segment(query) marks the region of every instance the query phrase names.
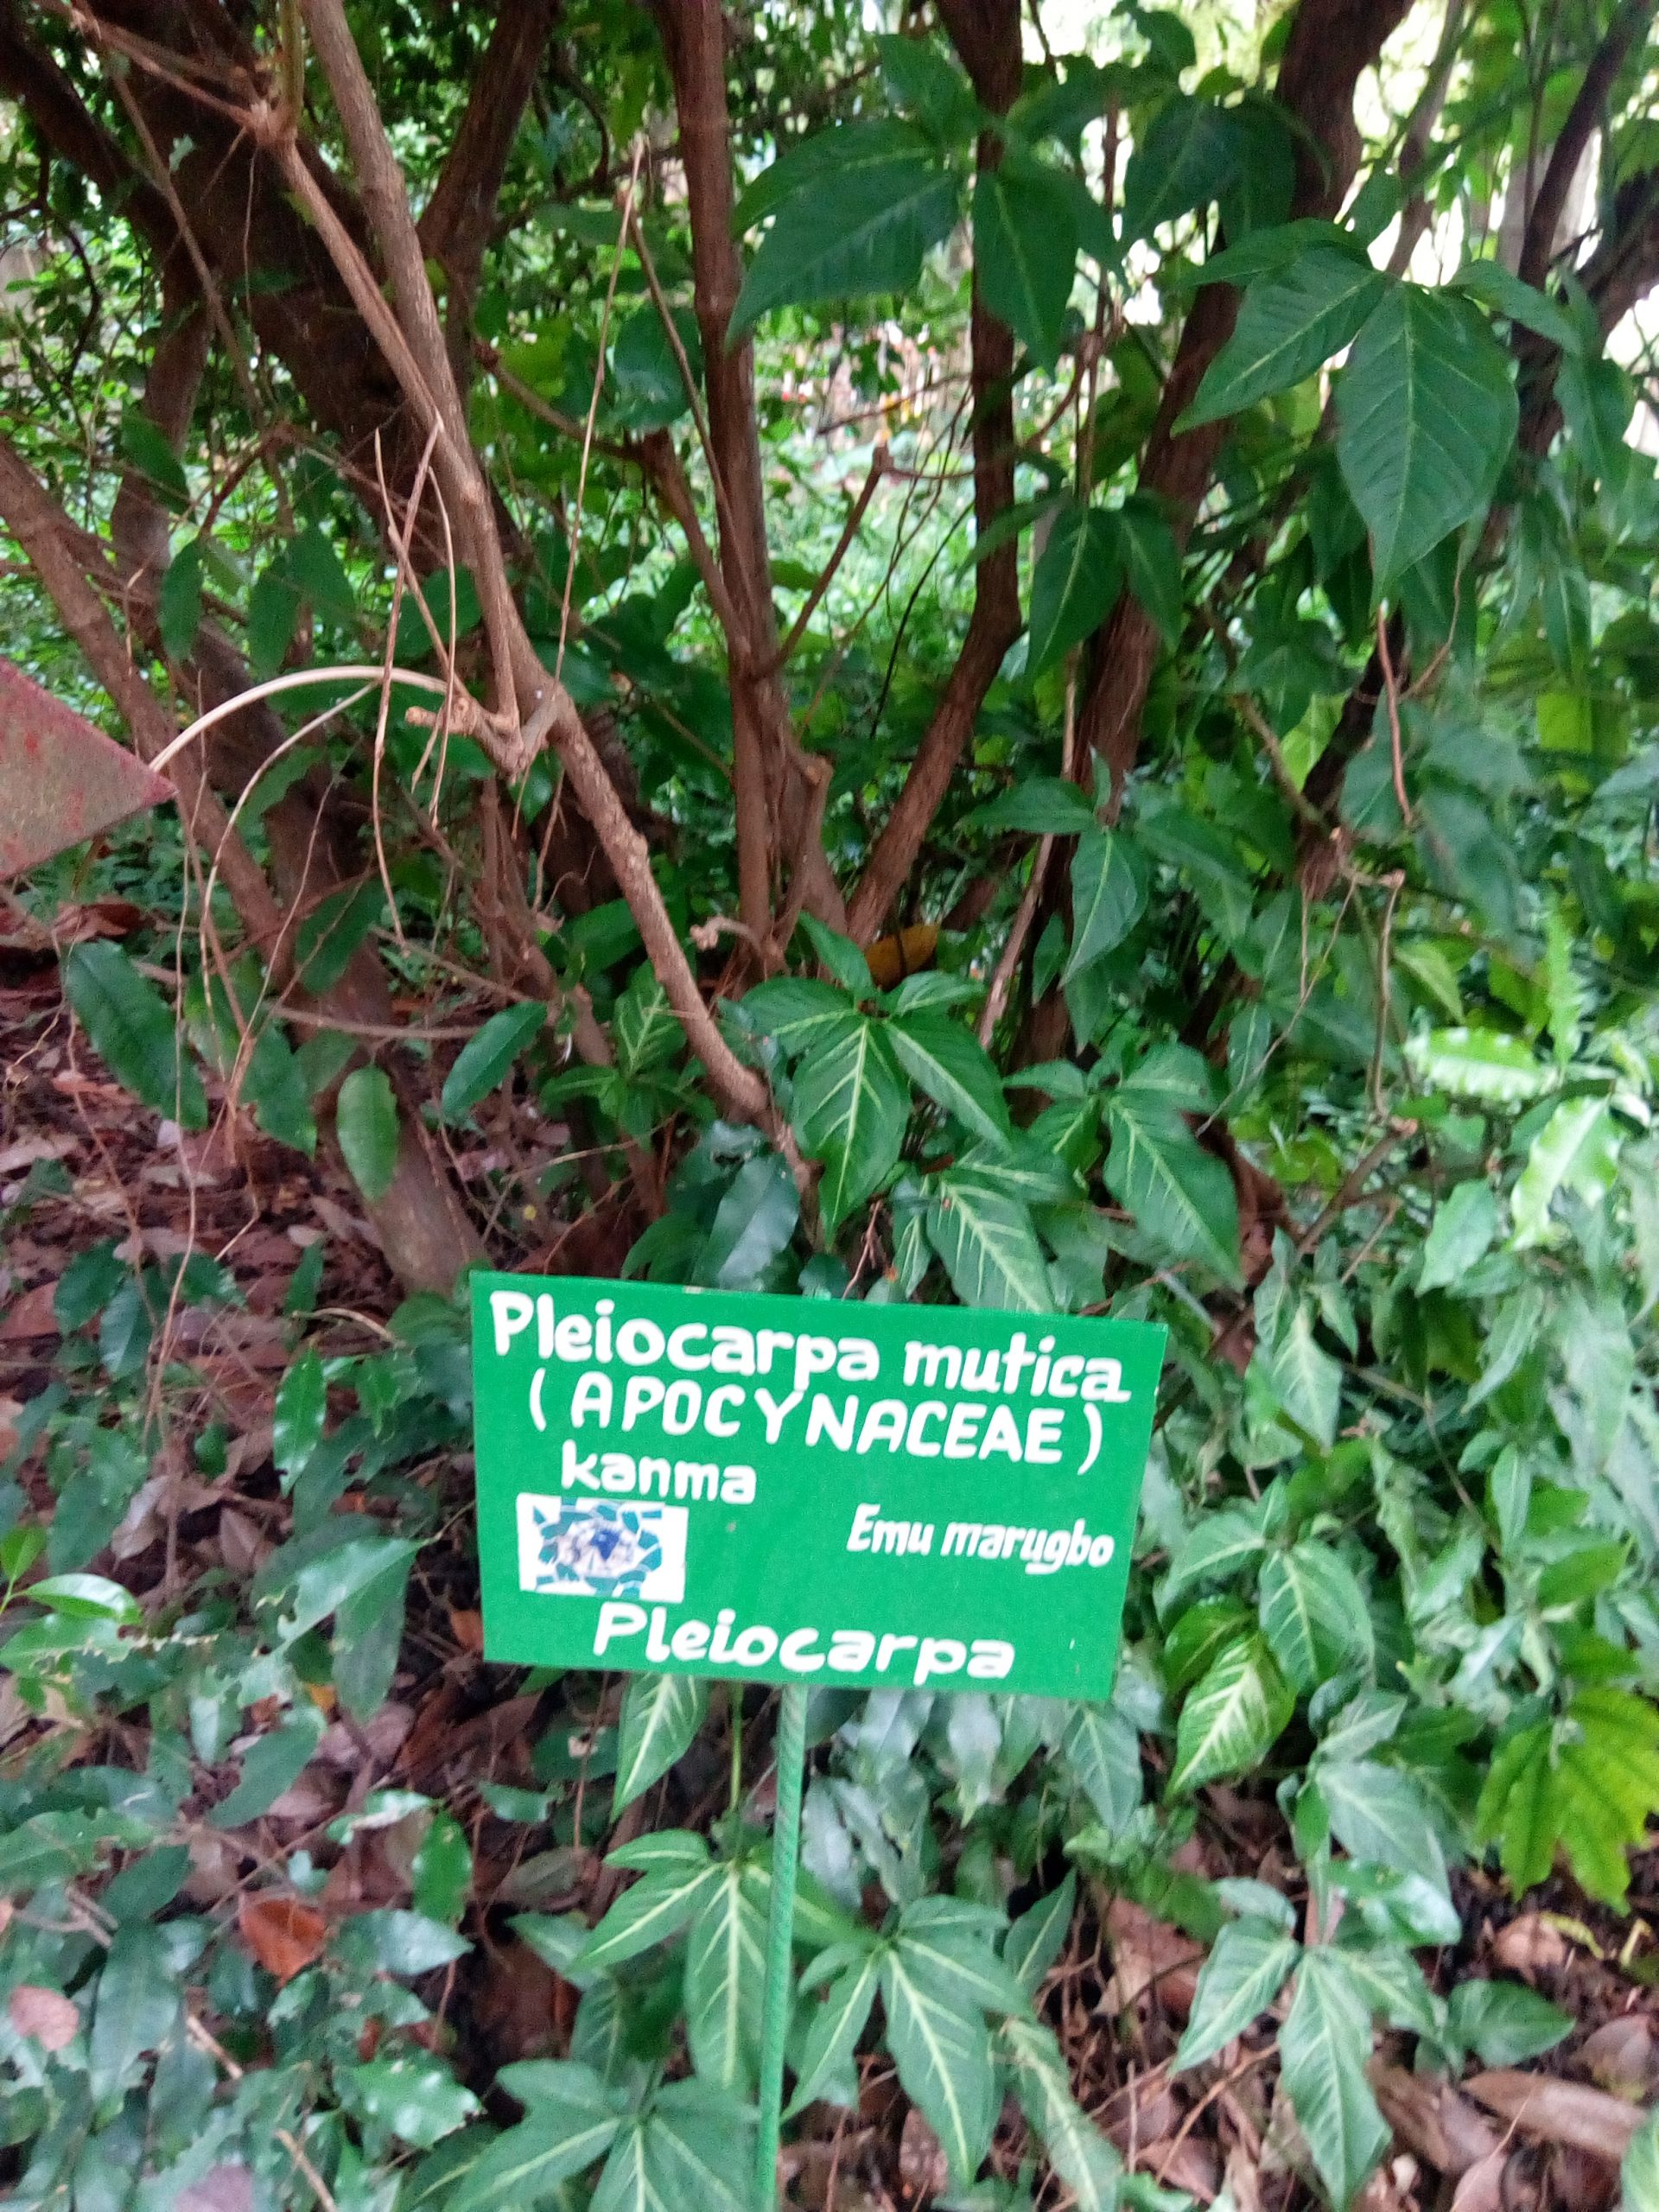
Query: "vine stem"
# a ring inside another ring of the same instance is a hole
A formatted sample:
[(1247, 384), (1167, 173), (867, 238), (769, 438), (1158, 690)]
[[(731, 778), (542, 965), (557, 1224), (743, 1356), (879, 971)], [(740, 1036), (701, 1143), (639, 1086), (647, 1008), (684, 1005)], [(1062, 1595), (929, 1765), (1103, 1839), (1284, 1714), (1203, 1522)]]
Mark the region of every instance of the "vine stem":
[(804, 1686), (787, 1685), (782, 1689), (775, 1751), (776, 1796), (760, 2059), (754, 2194), (755, 2212), (777, 2212), (777, 2164), (780, 2138), (785, 2047), (790, 2012), (790, 1968), (798, 1862), (808, 1692)]

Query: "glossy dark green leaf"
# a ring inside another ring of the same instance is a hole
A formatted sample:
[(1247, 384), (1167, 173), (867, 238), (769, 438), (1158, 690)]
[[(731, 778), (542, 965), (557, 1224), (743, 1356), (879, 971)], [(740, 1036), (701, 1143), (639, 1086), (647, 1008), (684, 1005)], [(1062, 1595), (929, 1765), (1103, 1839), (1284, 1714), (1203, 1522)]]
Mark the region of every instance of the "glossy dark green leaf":
[(207, 1099), (195, 1066), (181, 1054), (177, 1024), (164, 999), (118, 946), (105, 938), (73, 945), (63, 963), (64, 988), (77, 1016), (111, 1074), (145, 1104), (192, 1130), (205, 1127), (207, 1116)]

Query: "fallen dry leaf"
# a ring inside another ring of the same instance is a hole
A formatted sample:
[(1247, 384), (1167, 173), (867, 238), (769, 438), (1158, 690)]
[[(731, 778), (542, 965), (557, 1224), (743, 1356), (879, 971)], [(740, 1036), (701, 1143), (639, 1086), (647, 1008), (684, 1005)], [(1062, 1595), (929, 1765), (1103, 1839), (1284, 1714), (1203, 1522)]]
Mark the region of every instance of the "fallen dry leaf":
[(899, 2154), (899, 2170), (901, 2182), (918, 2202), (929, 2202), (949, 2186), (949, 2165), (941, 2141), (920, 2110), (913, 2107), (906, 2115), (901, 2133)]
[(1618, 2164), (1643, 2120), (1642, 2112), (1599, 2089), (1514, 2069), (1497, 2069), (1471, 2076), (1464, 2085), (1468, 2094), (1486, 2108), (1511, 2121), (1523, 2132), (1552, 2142), (1571, 2145)]
[(13, 1988), (8, 2001), (8, 2016), (18, 2035), (37, 2042), (50, 2053), (62, 2050), (71, 2042), (81, 2025), (79, 2009), (71, 1999), (52, 1988), (22, 1983)]
[(251, 2170), (240, 2163), (224, 2163), (210, 2168), (174, 2199), (174, 2212), (252, 2212), (256, 2198)]
[(244, 1514), (226, 1505), (221, 1511), (218, 1532), (220, 1553), (226, 1568), (237, 1574), (251, 1574), (270, 1554), (272, 1548), (251, 1520)]
[(1538, 1913), (1520, 1916), (1500, 1930), (1493, 1941), (1492, 1952), (1496, 1963), (1530, 1978), (1541, 1973), (1557, 1970), (1567, 1964), (1571, 1948), (1563, 1935)]
[(18, 1342), (60, 1334), (54, 1309), (54, 1285), (49, 1281), (31, 1288), (13, 1300), (0, 1316), (0, 1342)]
[(1459, 2180), (1452, 2196), (1451, 2212), (1502, 2212), (1502, 2181), (1508, 2152), (1495, 2147), (1466, 2169)]
[(238, 1931), (250, 1952), (281, 1984), (288, 1982), (321, 1955), (327, 1940), (327, 1923), (318, 1910), (298, 1897), (265, 1895), (241, 1898), (237, 1916)]
[(1214, 2144), (1194, 2134), (1182, 2139), (1177, 2136), (1148, 2143), (1137, 2152), (1135, 2171), (1153, 2177), (1159, 2186), (1184, 2190), (1206, 2203), (1213, 2201), (1218, 2193), (1219, 2178)]
[(1443, 2174), (1459, 2177), (1499, 2149), (1499, 2135), (1478, 2110), (1443, 2080), (1376, 2063), (1369, 2070), (1371, 2084), (1386, 2121), (1401, 2141)]
[(451, 1630), (460, 1649), (474, 1655), (481, 1655), (484, 1648), (482, 1616), (480, 1611), (448, 1606), (448, 1611)]
[(1114, 1971), (1107, 2001), (1111, 2011), (1124, 2011), (1143, 1993), (1150, 1990), (1166, 2012), (1182, 2020), (1190, 2013), (1205, 1948), (1178, 1928), (1163, 1922), (1126, 1898), (1114, 1897), (1105, 1915)]
[(1659, 2086), (1659, 2051), (1649, 2021), (1638, 2015), (1625, 2015), (1608, 2021), (1589, 2036), (1575, 2055), (1574, 2064), (1602, 2088), (1627, 2101), (1638, 2102), (1647, 2100)]

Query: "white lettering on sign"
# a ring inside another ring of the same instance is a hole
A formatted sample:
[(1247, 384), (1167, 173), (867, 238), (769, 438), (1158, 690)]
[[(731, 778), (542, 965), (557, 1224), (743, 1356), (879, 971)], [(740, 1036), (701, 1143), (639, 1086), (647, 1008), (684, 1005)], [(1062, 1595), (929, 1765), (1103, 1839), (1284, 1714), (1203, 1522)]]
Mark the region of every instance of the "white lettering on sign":
[(998, 1638), (964, 1639), (892, 1632), (877, 1637), (862, 1630), (833, 1630), (828, 1654), (816, 1649), (824, 1631), (805, 1625), (781, 1632), (766, 1624), (753, 1624), (733, 1634), (735, 1615), (729, 1608), (719, 1612), (711, 1637), (708, 1622), (686, 1618), (668, 1631), (668, 1607), (612, 1599), (601, 1604), (593, 1653), (596, 1661), (616, 1645), (645, 1636), (644, 1653), (613, 1661), (613, 1664), (661, 1663), (671, 1656), (684, 1662), (753, 1669), (776, 1658), (793, 1674), (811, 1675), (824, 1666), (841, 1672), (893, 1672), (893, 1660), (914, 1652), (896, 1672), (908, 1673), (914, 1686), (963, 1671), (970, 1679), (989, 1681), (1004, 1680), (1015, 1662), (1015, 1645)]

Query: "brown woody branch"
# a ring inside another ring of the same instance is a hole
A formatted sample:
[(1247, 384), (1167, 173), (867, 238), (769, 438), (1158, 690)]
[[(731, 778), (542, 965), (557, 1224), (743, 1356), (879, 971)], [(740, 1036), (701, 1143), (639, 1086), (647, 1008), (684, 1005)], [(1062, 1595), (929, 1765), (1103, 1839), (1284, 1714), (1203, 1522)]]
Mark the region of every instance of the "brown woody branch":
[(493, 234), (497, 206), (512, 150), (549, 43), (562, 12), (562, 0), (503, 0), (442, 171), (419, 221), (418, 233), (423, 253), (442, 264), (449, 283), (448, 334), (458, 382), (466, 378), (467, 327), (486, 252)]
[[(1020, 628), (1017, 543), (1011, 540), (987, 556), (976, 567), (974, 604), (963, 647), (916, 753), (905, 785), (874, 848), (848, 912), (849, 931), (861, 944), (874, 938), (912, 869), (968, 745), (986, 695)], [(1013, 334), (987, 307), (976, 283), (970, 318), (976, 531), (982, 537), (1012, 504), (1014, 486)], [(1005, 114), (1018, 95), (1022, 68), (1019, 0), (941, 0), (941, 16), (982, 105), (992, 113)], [(980, 135), (976, 160), (981, 170), (995, 168), (1002, 157), (1001, 138), (989, 130)]]
[[(1405, 14), (1404, 0), (1300, 0), (1280, 69), (1275, 97), (1300, 130), (1293, 216), (1327, 216), (1338, 207), (1357, 168), (1362, 146), (1352, 109), (1356, 85)], [(1229, 429), (1225, 420), (1179, 434), (1174, 428), (1211, 363), (1232, 334), (1240, 299), (1234, 288), (1214, 284), (1203, 287), (1185, 323), (1139, 473), (1139, 488), (1162, 502), (1179, 543), (1185, 544)], [(1090, 747), (1107, 760), (1112, 776), (1114, 812), (1138, 751), (1142, 711), (1160, 643), (1155, 625), (1137, 601), (1125, 594), (1090, 645), (1088, 682), (1079, 719)]]
[(658, 0), (656, 10), (675, 90), (692, 240), (694, 304), (703, 349), (709, 454), (719, 525), (719, 559), (728, 597), (741, 628), (730, 653), (740, 914), (753, 945), (770, 944), (773, 888), (791, 855), (800, 855), (797, 876), (809, 911), (837, 927), (846, 915), (817, 834), (821, 795), (793, 741), (786, 698), (776, 671), (777, 633), (754, 391), (753, 343), (747, 334), (732, 340), (731, 321), (743, 281), (743, 264), (733, 231), (734, 200), (729, 113), (725, 86), (725, 24), (719, 0)]
[(1571, 183), (1590, 138), (1601, 122), (1611, 90), (1637, 38), (1643, 35), (1654, 13), (1655, 0), (1623, 0), (1586, 72), (1557, 138), (1529, 216), (1517, 270), (1522, 281), (1541, 289), (1545, 282)]
[[(747, 1121), (762, 1122), (769, 1115), (769, 1095), (760, 1077), (737, 1059), (707, 1007), (652, 872), (650, 854), (563, 685), (542, 666), (508, 586), (505, 559), (438, 320), (403, 180), (339, 0), (301, 0), (307, 22), (330, 83), (369, 216), (393, 284), (400, 348), (394, 361), (408, 397), (442, 429), (436, 453), (464, 547), (473, 556), (502, 705), (518, 724), (519, 741), (531, 757), (544, 735), (550, 740), (606, 854), (640, 933), (652, 964), (724, 1111)], [(356, 292), (361, 274), (341, 268)], [(365, 296), (365, 315), (378, 313)]]

